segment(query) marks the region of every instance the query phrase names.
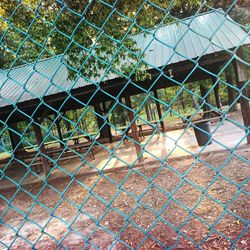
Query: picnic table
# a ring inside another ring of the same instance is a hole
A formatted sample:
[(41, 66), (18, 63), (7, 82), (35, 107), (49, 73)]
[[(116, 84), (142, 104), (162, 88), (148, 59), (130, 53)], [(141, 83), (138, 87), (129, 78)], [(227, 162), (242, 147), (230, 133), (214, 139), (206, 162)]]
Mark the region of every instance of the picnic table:
[(73, 140), (74, 144), (75, 145), (79, 144), (79, 140), (82, 138), (86, 139), (88, 142), (92, 142), (93, 141), (93, 137), (94, 137), (98, 134), (95, 132), (91, 132), (93, 133), (89, 133), (78, 135), (77, 135), (67, 138), (64, 139), (64, 143), (65, 142), (68, 140), (71, 141), (69, 140)]
[[(62, 154), (60, 153), (67, 154), (74, 151), (79, 152), (87, 152), (92, 145), (92, 143), (79, 143), (81, 144), (71, 145), (69, 147), (69, 145), (64, 148), (60, 148), (48, 150), (45, 152), (52, 158), (56, 156)], [(95, 159), (94, 152), (92, 147), (90, 151), (89, 151), (91, 159)]]

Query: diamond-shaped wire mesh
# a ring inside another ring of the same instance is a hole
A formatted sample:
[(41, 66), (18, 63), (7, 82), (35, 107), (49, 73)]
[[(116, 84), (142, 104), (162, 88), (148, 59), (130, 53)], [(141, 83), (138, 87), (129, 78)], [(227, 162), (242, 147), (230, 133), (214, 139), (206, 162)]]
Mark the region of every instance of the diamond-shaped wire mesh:
[(250, 38), (248, 1), (148, 0), (129, 1), (119, 0), (46, 1), (42, 0), (0, 0), (0, 207), (0, 249), (197, 249), (250, 249), (249, 220), (249, 159), (250, 154), (249, 59)]

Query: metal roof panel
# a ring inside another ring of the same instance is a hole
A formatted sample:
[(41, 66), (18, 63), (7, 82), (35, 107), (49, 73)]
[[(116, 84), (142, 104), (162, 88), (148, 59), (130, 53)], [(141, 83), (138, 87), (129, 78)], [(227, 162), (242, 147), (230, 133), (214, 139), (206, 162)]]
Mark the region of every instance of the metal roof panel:
[[(215, 10), (207, 13), (181, 20), (177, 23), (153, 29), (148, 30), (144, 33), (138, 34), (132, 37), (137, 43), (138, 48), (145, 52), (144, 62), (148, 64), (150, 69), (187, 60), (192, 59), (223, 50), (228, 51), (233, 48), (246, 44), (250, 44), (250, 40), (249, 36), (243, 29), (221, 10)], [(32, 64), (20, 66), (9, 70), (0, 70), (0, 107), (37, 98), (40, 98), (62, 92), (71, 90), (73, 84), (74, 89), (99, 82), (101, 78), (85, 79), (82, 77), (75, 80), (75, 83), (68, 79), (68, 68), (65, 64), (64, 57), (60, 55), (52, 58), (45, 59)], [(113, 79), (118, 76), (112, 73), (109, 77), (105, 77), (104, 80)]]

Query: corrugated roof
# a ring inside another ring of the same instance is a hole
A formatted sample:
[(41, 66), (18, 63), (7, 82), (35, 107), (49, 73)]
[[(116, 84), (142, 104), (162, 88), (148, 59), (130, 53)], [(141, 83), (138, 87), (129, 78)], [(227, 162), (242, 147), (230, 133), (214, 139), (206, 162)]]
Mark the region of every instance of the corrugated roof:
[[(145, 56), (144, 61), (149, 65), (149, 69), (179, 62), (230, 49), (246, 44), (250, 44), (250, 39), (248, 34), (243, 29), (221, 10), (216, 10), (185, 19), (177, 23), (162, 27), (156, 30), (152, 29), (142, 34), (135, 35), (134, 38), (137, 42), (138, 47), (145, 52)], [(55, 57), (43, 60), (36, 63), (17, 67), (10, 70), (0, 71), (0, 107), (50, 95), (65, 91), (69, 91), (72, 87), (73, 82), (68, 79), (68, 72), (67, 67), (63, 63), (62, 56), (60, 55)], [(98, 79), (91, 79), (91, 81), (87, 81), (83, 78), (79, 78), (74, 85), (74, 89), (88, 85), (98, 81)], [(116, 78), (114, 74), (104, 80)]]

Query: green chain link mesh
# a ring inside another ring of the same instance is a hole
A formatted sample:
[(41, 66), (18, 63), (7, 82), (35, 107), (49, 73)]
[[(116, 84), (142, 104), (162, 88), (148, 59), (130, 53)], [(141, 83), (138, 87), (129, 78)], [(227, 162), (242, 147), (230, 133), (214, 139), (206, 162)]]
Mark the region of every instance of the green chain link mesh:
[[(48, 1), (40, 0), (10, 1), (0, 0), (0, 124), (1, 128), (0, 161), (0, 249), (214, 249), (249, 249), (249, 198), (249, 129), (250, 121), (249, 98), (249, 1), (216, 1), (144, 0), (132, 1), (116, 0)], [(198, 147), (195, 135), (202, 141)]]

